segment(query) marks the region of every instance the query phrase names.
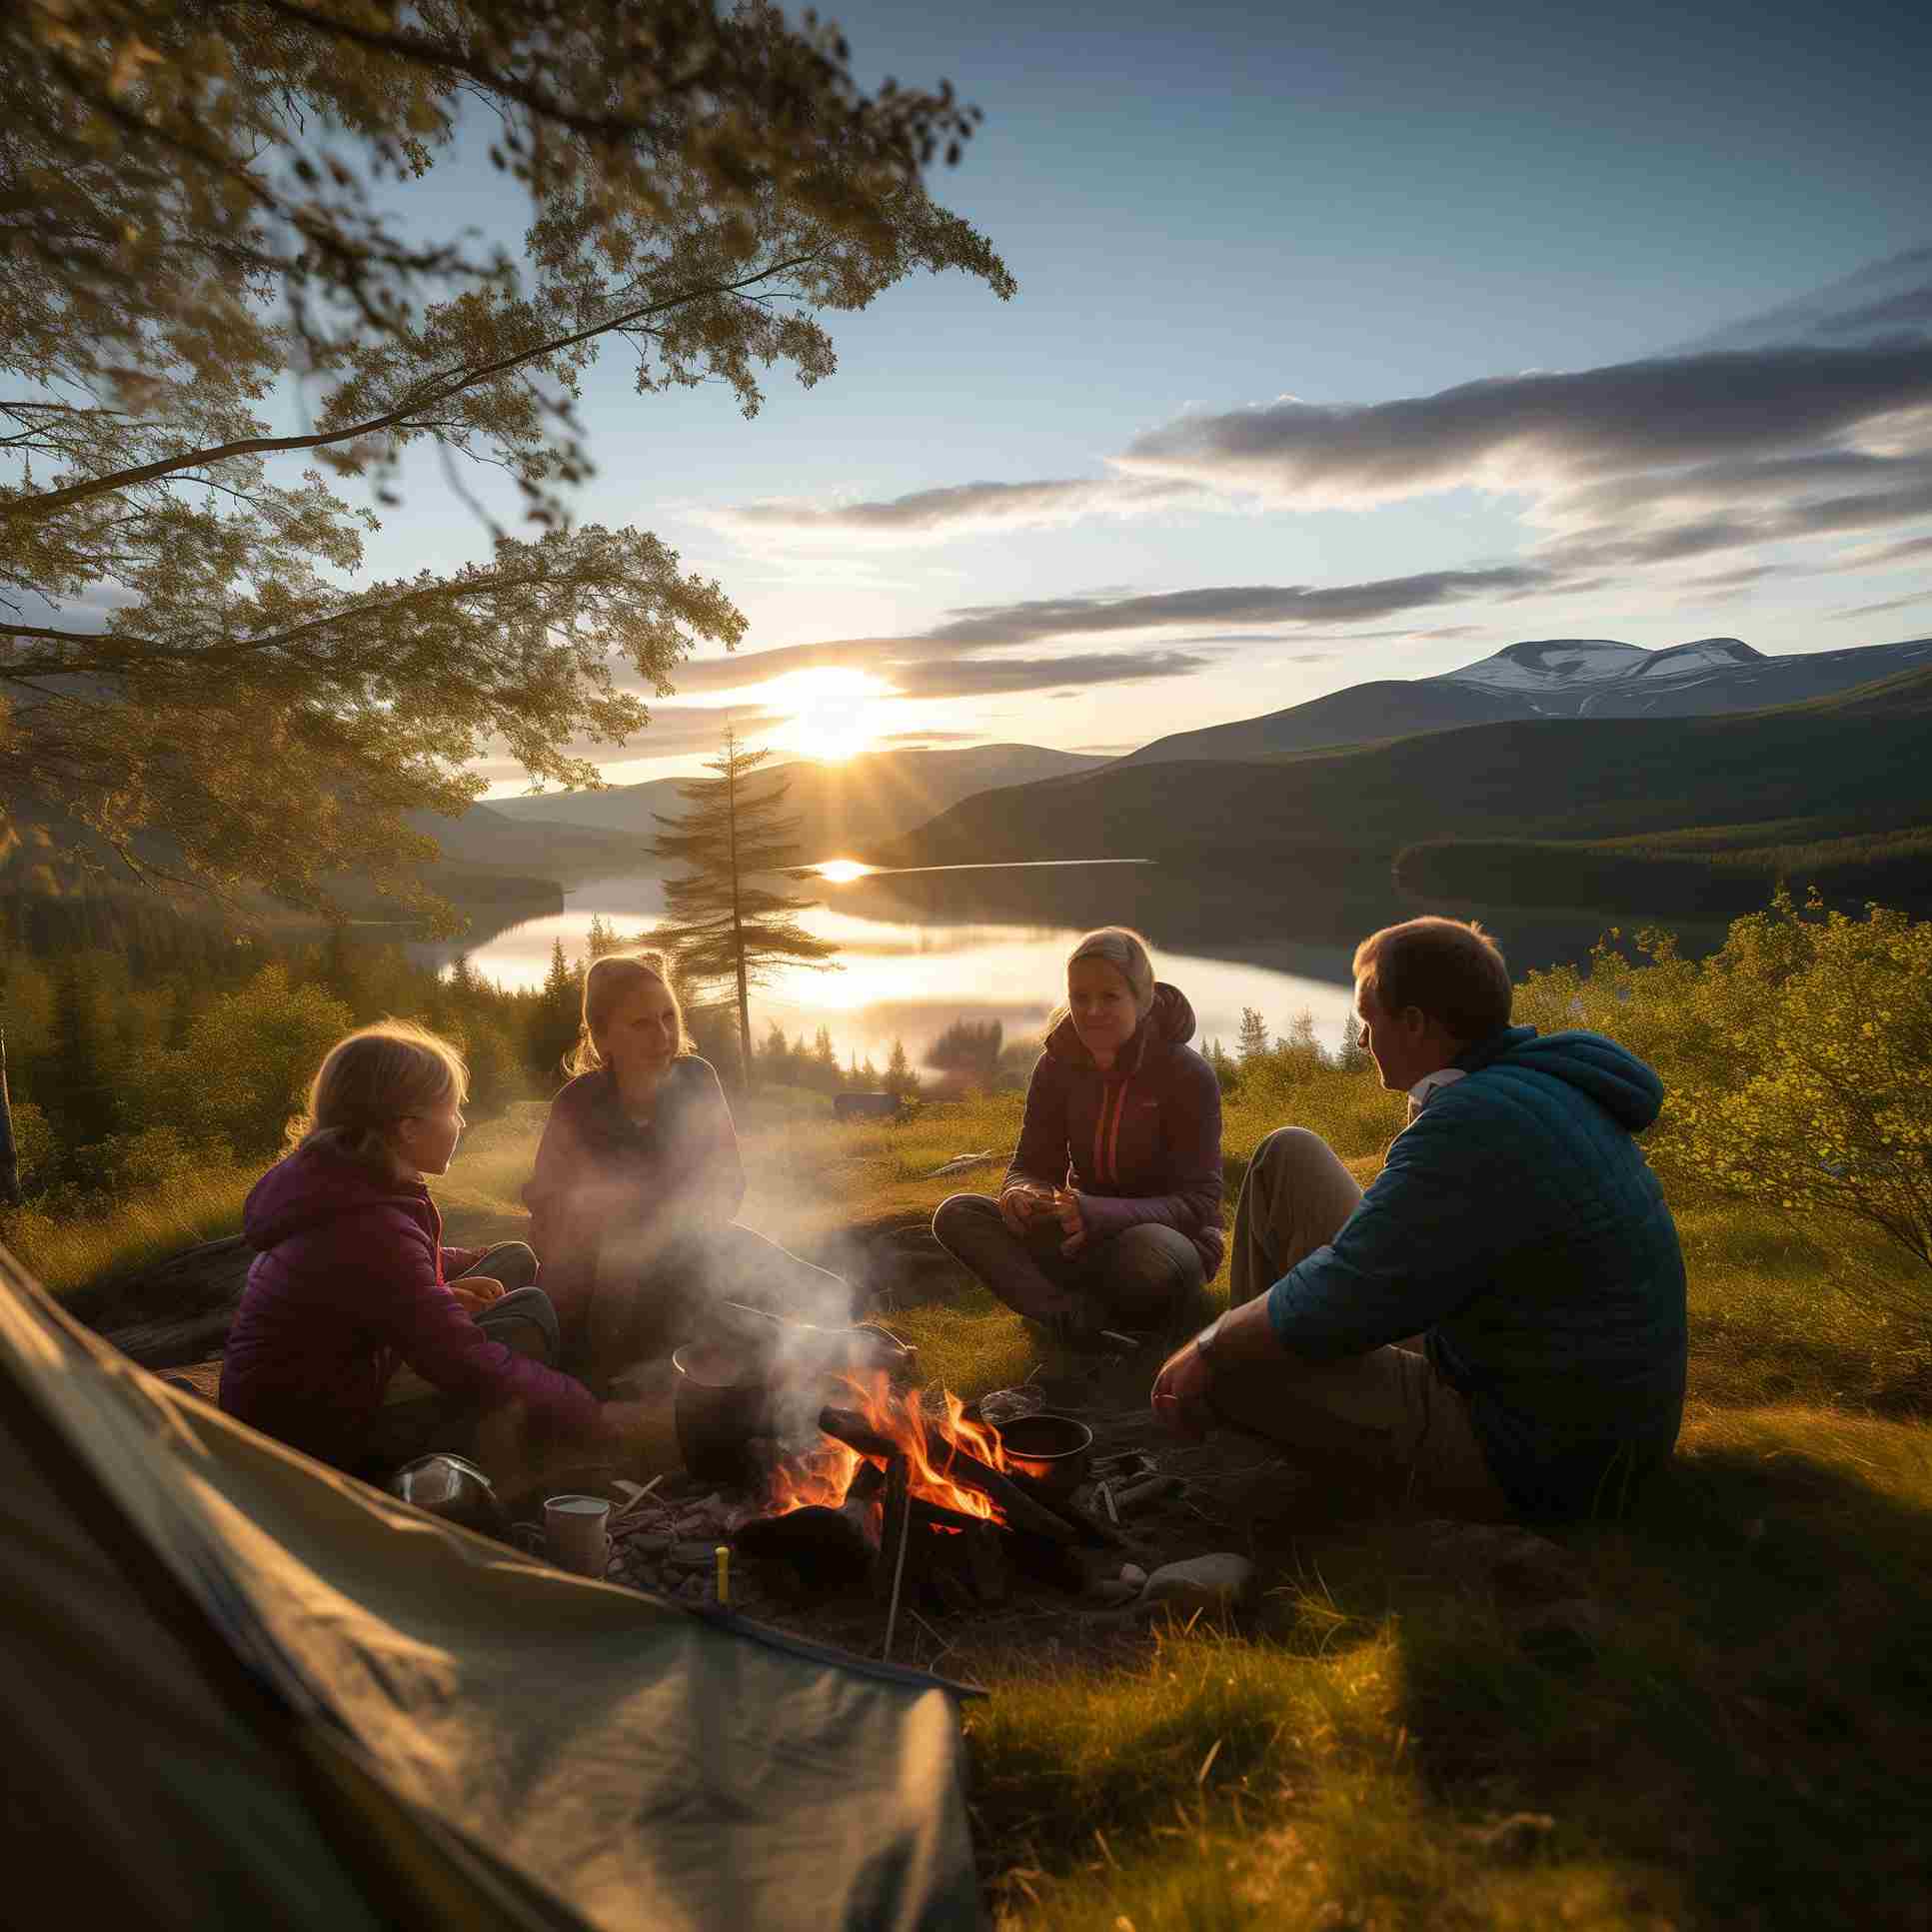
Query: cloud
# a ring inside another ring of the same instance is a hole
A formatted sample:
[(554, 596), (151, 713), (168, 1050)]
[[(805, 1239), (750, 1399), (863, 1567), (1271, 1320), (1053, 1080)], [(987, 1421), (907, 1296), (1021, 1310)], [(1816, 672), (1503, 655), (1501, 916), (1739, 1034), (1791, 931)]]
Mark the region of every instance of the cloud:
[(1932, 585), (1900, 597), (1838, 610), (1830, 614), (1835, 618), (1845, 618), (1870, 616), (1908, 608), (1932, 601)]
[(780, 499), (705, 511), (703, 520), (726, 533), (893, 543), (935, 542), (985, 531), (1056, 527), (1096, 515), (1137, 515), (1208, 496), (1204, 487), (1184, 481), (1104, 477), (1018, 482), (979, 481), (917, 492), (886, 500), (824, 505), (804, 499)]
[[(1061, 640), (1168, 630), (1199, 622), (1296, 627), (1284, 636), (1241, 637), (1242, 644), (1330, 642), (1326, 637), (1311, 639), (1298, 627), (1365, 622), (1474, 597), (1513, 600), (1564, 587), (1542, 568), (1497, 567), (1471, 571), (1440, 571), (1333, 586), (1222, 586), (1175, 592), (1070, 597), (966, 607), (925, 633), (907, 636), (845, 639), (698, 661), (679, 669), (679, 689), (686, 693), (749, 689), (797, 671), (827, 666), (864, 669), (888, 681), (906, 697), (955, 698), (1188, 675), (1216, 661), (1182, 648), (1201, 639), (1159, 639), (1140, 648), (1098, 654), (1015, 657), (1001, 654)], [(1464, 635), (1479, 627), (1456, 626), (1422, 636)], [(1416, 636), (1406, 628), (1367, 636)]]
[(1795, 347), (1641, 361), (1578, 372), (1485, 379), (1430, 395), (1365, 406), (1325, 406), (1291, 402), (1184, 420), (1137, 437), (1119, 461), (1130, 473), (1253, 491), (1275, 504), (1304, 508), (1364, 508), (1461, 487), (1537, 495), (1600, 477), (1755, 455), (1770, 456), (1852, 431), (1877, 419), (1932, 405), (1932, 345), (1834, 349)]
[(910, 731), (882, 736), (877, 742), (883, 745), (921, 747), (945, 744), (977, 744), (985, 739), (985, 733), (947, 731)]
[(1681, 347), (1677, 353), (1809, 342), (1843, 343), (1849, 337), (1877, 338), (1904, 335), (1932, 326), (1932, 246), (1919, 246), (1867, 265), (1822, 288), (1754, 316), (1736, 321)]
[(1114, 598), (1068, 598), (965, 608), (929, 634), (932, 638), (983, 648), (1018, 645), (1049, 638), (1205, 623), (1268, 624), (1326, 624), (1368, 621), (1473, 596), (1518, 597), (1547, 588), (1551, 574), (1544, 569), (1509, 566), (1467, 571), (1445, 570), (1336, 586), (1227, 586)]
[(953, 658), (918, 661), (894, 668), (890, 675), (904, 696), (924, 699), (982, 697), (1070, 687), (1084, 689), (1103, 684), (1127, 683), (1187, 675), (1206, 668), (1211, 660), (1171, 650), (1145, 650), (1136, 652), (1090, 653), (1040, 658)]
[[(602, 765), (718, 752), (728, 719), (741, 734), (756, 737), (788, 721), (791, 714), (759, 707), (710, 707), (657, 703), (650, 705), (650, 725), (619, 749), (607, 740), (579, 739), (567, 746), (568, 754)], [(499, 742), (490, 756), (468, 768), (492, 784), (525, 779), (524, 769)]]
[(1778, 566), (1754, 565), (1709, 574), (1684, 580), (1681, 588), (1700, 591), (1738, 589), (1781, 573)]

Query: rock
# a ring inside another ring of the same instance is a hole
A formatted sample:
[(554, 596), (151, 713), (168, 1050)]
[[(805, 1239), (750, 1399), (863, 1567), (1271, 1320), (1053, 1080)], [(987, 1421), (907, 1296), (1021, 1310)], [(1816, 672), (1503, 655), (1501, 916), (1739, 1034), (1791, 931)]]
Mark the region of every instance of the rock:
[(1212, 1614), (1232, 1608), (1250, 1588), (1254, 1565), (1245, 1557), (1232, 1553), (1215, 1553), (1160, 1566), (1147, 1577), (1138, 1600), (1144, 1605), (1164, 1604), (1183, 1615), (1199, 1610)]
[(664, 1554), (672, 1548), (674, 1539), (669, 1535), (643, 1531), (622, 1534), (621, 1539), (627, 1549), (639, 1556), (656, 1556)]
[(1140, 1585), (1122, 1580), (1101, 1578), (1089, 1585), (1085, 1594), (1096, 1601), (1109, 1606), (1121, 1606), (1136, 1600), (1140, 1594)]
[(694, 1575), (686, 1577), (680, 1587), (680, 1595), (684, 1598), (695, 1602), (709, 1600), (711, 1593), (710, 1583), (704, 1578)]
[(715, 1563), (715, 1543), (694, 1540), (676, 1542), (670, 1546), (668, 1560), (672, 1566), (685, 1569), (709, 1568)]
[(1131, 1584), (1137, 1591), (1148, 1582), (1148, 1572), (1135, 1563), (1128, 1562), (1123, 1565), (1119, 1573), (1119, 1582)]

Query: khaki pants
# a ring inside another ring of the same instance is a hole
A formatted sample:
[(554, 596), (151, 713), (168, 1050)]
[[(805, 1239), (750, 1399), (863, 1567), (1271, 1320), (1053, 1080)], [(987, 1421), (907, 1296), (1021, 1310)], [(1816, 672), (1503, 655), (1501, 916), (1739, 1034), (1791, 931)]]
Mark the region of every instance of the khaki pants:
[[(1216, 1370), (1207, 1403), (1218, 1421), (1280, 1446), (1295, 1461), (1342, 1483), (1369, 1481), (1445, 1511), (1479, 1520), (1497, 1520), (1513, 1512), (1491, 1474), (1462, 1396), (1434, 1371), (1416, 1338), (1332, 1363), (1303, 1363), (1290, 1357), (1234, 1364)], [(1238, 1196), (1230, 1261), (1230, 1305), (1239, 1305), (1263, 1293), (1305, 1256), (1331, 1241), (1361, 1198), (1361, 1189), (1326, 1143), (1309, 1130), (1286, 1126), (1266, 1136), (1256, 1150)]]

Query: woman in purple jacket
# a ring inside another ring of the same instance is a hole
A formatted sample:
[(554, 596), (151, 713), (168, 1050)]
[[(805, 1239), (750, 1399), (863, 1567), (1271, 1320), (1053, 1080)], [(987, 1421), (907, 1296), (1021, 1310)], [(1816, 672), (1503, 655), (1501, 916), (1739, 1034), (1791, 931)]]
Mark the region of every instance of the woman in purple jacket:
[(468, 1067), (447, 1041), (409, 1022), (386, 1021), (346, 1036), (326, 1056), (311, 1087), (307, 1115), (292, 1124), (293, 1150), (255, 1184), (244, 1207), (244, 1234), (258, 1251), (226, 1349), (219, 1404), (235, 1417), (319, 1459), (361, 1475), (431, 1444), (400, 1445), (381, 1424), (391, 1377), (405, 1363), (444, 1398), (427, 1420), (445, 1434), (494, 1409), (517, 1403), (540, 1432), (590, 1446), (613, 1447), (634, 1417), (623, 1405), (601, 1405), (582, 1384), (547, 1365), (556, 1352), (556, 1321), (540, 1288), (515, 1285), (535, 1275), (535, 1256), (520, 1242), (477, 1251), (443, 1247), (441, 1219), (423, 1177), (446, 1172), (462, 1129)]
[(1049, 1019), (1045, 1046), (1029, 1081), (1019, 1142), (997, 1199), (961, 1193), (943, 1202), (934, 1219), (935, 1236), (1009, 1305), (1071, 1345), (1091, 1345), (1104, 1327), (1150, 1328), (1185, 1308), (1218, 1266), (1222, 1251), (1219, 1089), (1213, 1070), (1186, 1042), (1195, 1030), (1193, 1010), (1175, 986), (1156, 982), (1144, 941), (1126, 928), (1104, 928), (1084, 937), (1067, 958), (1067, 1002)]

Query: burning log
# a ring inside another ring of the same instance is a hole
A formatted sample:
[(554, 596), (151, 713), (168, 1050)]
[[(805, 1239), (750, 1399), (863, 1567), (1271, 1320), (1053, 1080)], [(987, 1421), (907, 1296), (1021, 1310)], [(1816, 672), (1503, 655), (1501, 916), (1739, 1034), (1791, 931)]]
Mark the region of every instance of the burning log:
[[(1059, 1513), (1021, 1490), (1016, 1483), (961, 1446), (954, 1450), (945, 1472), (956, 1485), (979, 1493), (997, 1508), (1011, 1527), (1053, 1542), (1068, 1544), (1078, 1541), (1078, 1534)], [(829, 1406), (820, 1412), (820, 1428), (861, 1455), (885, 1460), (900, 1453), (899, 1445), (870, 1426), (864, 1418), (848, 1410)]]

